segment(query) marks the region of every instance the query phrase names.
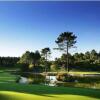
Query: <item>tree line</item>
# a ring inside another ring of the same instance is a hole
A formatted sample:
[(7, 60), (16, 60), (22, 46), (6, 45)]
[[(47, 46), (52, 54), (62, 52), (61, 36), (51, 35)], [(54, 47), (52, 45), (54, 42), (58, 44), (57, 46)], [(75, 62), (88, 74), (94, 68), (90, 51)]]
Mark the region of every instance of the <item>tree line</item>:
[(63, 51), (62, 56), (59, 58), (55, 58), (55, 60), (53, 61), (49, 61), (49, 58), (51, 53), (51, 49), (48, 47), (44, 48), (40, 51), (38, 51), (38, 50), (34, 52), (26, 51), (22, 56), (22, 57), (18, 58), (20, 57), (1, 57), (0, 60), (0, 66), (12, 66), (16, 64), (18, 66), (22, 65), (21, 66), (22, 70), (25, 71), (45, 71), (45, 72), (49, 71), (66, 70), (68, 73), (71, 70), (84, 70), (88, 71), (90, 70), (95, 71), (95, 70), (99, 71), (100, 69), (100, 52), (98, 52), (95, 50), (94, 49), (90, 51), (88, 51), (84, 53), (76, 53), (72, 55), (73, 54), (69, 53), (69, 50), (76, 47), (75, 45), (77, 41), (77, 36), (71, 32), (64, 32), (60, 34), (55, 41), (55, 42), (57, 45), (58, 46), (53, 49), (56, 50)]
[[(24, 71), (37, 71), (35, 72), (42, 71), (46, 71), (44, 72), (51, 71), (66, 70), (67, 65), (66, 60), (67, 62), (67, 54), (65, 53), (63, 53), (61, 57), (57, 58), (56, 57), (54, 61), (50, 61), (49, 59), (49, 55), (51, 54), (50, 48), (47, 54), (47, 50), (46, 52), (43, 52), (45, 51), (43, 50), (48, 48), (43, 48), (41, 52), (37, 51), (33, 52), (26, 51), (22, 56), (18, 62), (20, 64), (24, 64), (24, 67), (22, 67)], [(100, 71), (100, 52), (97, 52), (97, 51), (93, 49), (93, 50), (85, 52), (86, 53), (76, 53), (72, 55), (73, 54), (68, 53), (69, 61), (69, 69), (67, 70), (72, 71), (70, 70), (74, 71), (72, 70), (80, 71), (78, 70), (83, 71), (83, 70), (86, 71)]]
[[(100, 52), (97, 52), (97, 51), (93, 49), (93, 50), (85, 52), (86, 53), (76, 53), (72, 55), (70, 53), (68, 54), (69, 58), (69, 70), (74, 70), (89, 71), (100, 71)], [(52, 68), (53, 70), (60, 69), (66, 69), (66, 61), (67, 55), (65, 54), (61, 54), (63, 55), (59, 58), (56, 58), (54, 62), (53, 61), (53, 66), (56, 68)], [(55, 67), (58, 66), (58, 68)]]
[(13, 67), (17, 65), (15, 64), (19, 61), (20, 57), (0, 57), (0, 67)]
[(50, 48), (46, 47), (48, 48), (43, 48), (40, 53), (38, 50), (34, 52), (27, 51), (25, 52), (17, 63), (17, 64), (21, 66), (22, 70), (23, 71), (28, 72), (26, 71), (31, 71), (38, 72), (43, 71), (47, 72), (45, 71), (50, 70), (51, 61), (48, 60), (48, 58), (51, 53), (51, 52)]
[[(34, 61), (34, 59), (36, 59), (35, 61), (37, 61), (38, 65), (42, 66), (42, 68), (44, 68), (46, 73), (46, 71), (49, 71), (65, 70), (68, 72), (70, 71), (68, 70), (85, 70), (87, 71), (92, 70), (92, 71), (96, 70), (100, 70), (100, 66), (99, 68), (100, 62), (100, 53), (96, 53), (98, 52), (96, 50), (88, 51), (84, 53), (76, 53), (73, 55), (72, 56), (69, 52), (69, 50), (75, 47), (75, 43), (77, 42), (76, 40), (77, 36), (72, 33), (74, 32), (63, 32), (65, 33), (61, 33), (58, 37), (55, 42), (57, 45), (57, 47), (53, 49), (56, 50), (63, 51), (63, 53), (61, 57), (62, 58), (56, 58), (55, 61), (48, 61), (48, 58), (51, 53), (51, 51), (49, 47), (47, 48), (42, 49), (40, 53), (39, 52), (38, 50), (38, 57), (34, 57), (32, 61)], [(23, 58), (24, 55), (21, 57), (20, 61), (24, 61), (22, 60), (26, 59), (26, 61), (22, 63), (28, 62), (27, 61), (27, 58), (29, 61), (28, 57), (30, 56), (27, 55), (27, 51), (25, 54), (27, 57)], [(37, 56), (37, 51), (35, 52)]]

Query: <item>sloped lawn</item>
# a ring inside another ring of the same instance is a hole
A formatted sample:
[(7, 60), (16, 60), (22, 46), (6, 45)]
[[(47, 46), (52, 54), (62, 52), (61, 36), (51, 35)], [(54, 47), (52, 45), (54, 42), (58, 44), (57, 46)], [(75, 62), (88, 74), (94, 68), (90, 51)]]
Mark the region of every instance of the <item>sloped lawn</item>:
[(100, 100), (100, 90), (92, 89), (74, 88), (64, 87), (52, 87), (40, 85), (27, 85), (11, 83), (0, 83), (0, 99), (3, 100)]

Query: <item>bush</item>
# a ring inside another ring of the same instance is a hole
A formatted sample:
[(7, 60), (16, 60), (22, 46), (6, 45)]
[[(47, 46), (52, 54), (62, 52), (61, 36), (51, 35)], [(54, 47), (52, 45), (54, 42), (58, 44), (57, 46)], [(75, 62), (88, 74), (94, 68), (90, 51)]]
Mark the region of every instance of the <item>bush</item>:
[(77, 83), (71, 82), (56, 82), (56, 86), (60, 86), (69, 87), (75, 87), (75, 84)]
[(82, 71), (100, 71), (100, 64), (96, 63), (92, 63), (87, 61), (83, 62), (85, 61), (81, 62), (74, 63), (76, 64), (70, 68), (73, 69), (74, 69)]
[(21, 78), (22, 77), (17, 77), (16, 79), (16, 83), (19, 83), (19, 81)]
[(82, 76), (84, 77), (80, 76), (72, 76), (75, 77), (76, 81), (77, 79), (79, 83), (100, 83), (100, 76)]
[(58, 81), (69, 82), (74, 82), (75, 80), (75, 78), (69, 74), (63, 73), (62, 74), (58, 74), (56, 78), (57, 78)]
[(29, 64), (22, 63), (18, 65), (20, 66), (21, 69), (21, 72), (25, 72), (29, 71)]
[(57, 82), (56, 85), (57, 86), (72, 87), (78, 87), (89, 88), (93, 88), (100, 89), (100, 84), (98, 83), (93, 83), (95, 84), (91, 83), (81, 83), (69, 82)]
[(29, 79), (33, 80), (29, 83), (31, 83), (35, 84), (44, 83), (45, 77), (44, 75), (40, 74), (30, 74), (28, 78)]
[(51, 71), (56, 72), (58, 70), (58, 66), (56, 64), (52, 64), (50, 67)]
[(80, 83), (100, 83), (100, 76), (83, 76), (85, 75), (81, 76), (79, 75), (75, 76), (77, 75), (71, 76), (70, 74), (62, 73), (63, 74), (59, 74), (57, 75), (57, 79), (58, 81), (67, 82), (76, 82), (76, 81)]

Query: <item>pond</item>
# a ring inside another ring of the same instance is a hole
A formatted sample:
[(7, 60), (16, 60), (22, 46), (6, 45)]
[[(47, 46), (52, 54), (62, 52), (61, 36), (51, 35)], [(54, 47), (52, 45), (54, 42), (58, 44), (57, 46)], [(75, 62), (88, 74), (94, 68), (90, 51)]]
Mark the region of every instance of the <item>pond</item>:
[(46, 76), (46, 80), (47, 80), (50, 82), (46, 85), (52, 86), (56, 86), (56, 84), (55, 84), (57, 81), (56, 76)]
[[(45, 85), (54, 86), (55, 86), (55, 82), (57, 81), (56, 76), (46, 76), (46, 81), (49, 81), (45, 84), (44, 82)], [(19, 83), (24, 84), (28, 84), (29, 83), (29, 79), (25, 77), (20, 77)]]

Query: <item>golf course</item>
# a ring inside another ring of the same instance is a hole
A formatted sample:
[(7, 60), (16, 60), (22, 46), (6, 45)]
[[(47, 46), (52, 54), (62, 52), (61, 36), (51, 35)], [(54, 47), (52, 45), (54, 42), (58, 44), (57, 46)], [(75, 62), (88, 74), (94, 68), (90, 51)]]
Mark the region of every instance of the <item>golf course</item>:
[(55, 87), (42, 85), (28, 84), (23, 84), (15, 83), (15, 81), (17, 77), (16, 75), (13, 75), (8, 72), (9, 70), (6, 69), (6, 72), (4, 69), (0, 71), (0, 99), (3, 100), (37, 100), (35, 99), (39, 100), (43, 99), (41, 100), (74, 100), (72, 99), (77, 100), (100, 100), (100, 89), (94, 89), (82, 88), (66, 87)]
[(74, 100), (72, 99), (77, 100), (100, 100), (100, 90), (90, 89), (75, 88), (63, 87), (53, 87), (41, 85), (28, 85), (18, 84), (12, 83), (14, 84), (8, 83), (0, 83), (0, 99), (3, 100), (37, 100), (35, 99), (40, 100)]
[(100, 100), (100, 27), (99, 29), (100, 23), (100, 1), (83, 1), (53, 0), (2, 0), (0, 3), (0, 100)]

